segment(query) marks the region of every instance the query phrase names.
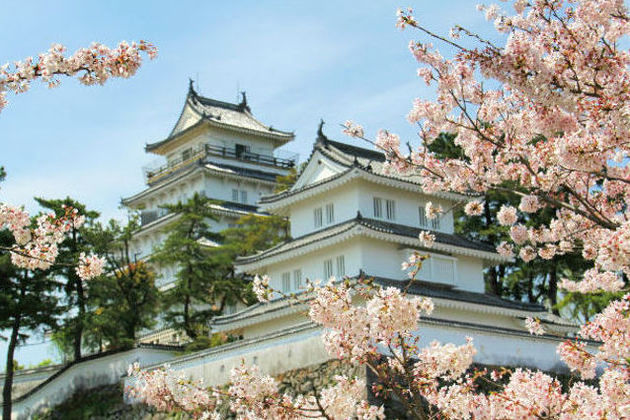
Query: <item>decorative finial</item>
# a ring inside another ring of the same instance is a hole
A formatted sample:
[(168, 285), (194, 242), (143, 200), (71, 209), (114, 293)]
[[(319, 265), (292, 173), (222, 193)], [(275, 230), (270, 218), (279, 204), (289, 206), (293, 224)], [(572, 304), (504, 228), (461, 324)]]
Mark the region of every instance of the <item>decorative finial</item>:
[(357, 166), (359, 166), (359, 162), (357, 157), (355, 154), (353, 162), (353, 166), (359, 167)]
[(317, 140), (328, 140), (327, 136), (323, 133), (323, 127), (325, 123), (323, 119), (320, 119), (320, 121), (317, 132)]
[(189, 93), (193, 95), (196, 95), (196, 93), (194, 89), (194, 82), (192, 78), (189, 78)]
[(242, 91), (240, 92), (242, 97), (241, 101), (238, 106), (242, 109), (246, 109), (246, 110), (250, 111), (250, 109), (247, 103), (246, 91)]
[(361, 220), (363, 218), (361, 213), (359, 209), (357, 212), (357, 214), (356, 219)]

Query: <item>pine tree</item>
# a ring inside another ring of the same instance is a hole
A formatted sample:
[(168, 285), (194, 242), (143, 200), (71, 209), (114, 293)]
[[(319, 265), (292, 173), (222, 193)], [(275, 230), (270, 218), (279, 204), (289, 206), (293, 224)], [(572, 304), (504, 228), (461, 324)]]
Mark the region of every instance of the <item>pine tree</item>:
[(167, 228), (165, 241), (156, 248), (150, 262), (164, 266), (177, 266), (175, 285), (162, 294), (165, 308), (164, 320), (171, 327), (177, 330), (184, 330), (189, 338), (194, 339), (204, 332), (206, 322), (213, 316), (221, 313), (224, 307), (241, 299), (243, 283), (234, 277), (232, 266), (232, 253), (218, 245), (222, 240), (222, 235), (211, 231), (209, 221), (216, 221), (216, 217), (212, 212), (210, 207), (215, 201), (197, 193), (185, 203), (164, 206), (167, 210), (175, 215), (175, 219)]
[(112, 219), (106, 227), (97, 224), (87, 232), (86, 237), (98, 254), (106, 258), (107, 263), (106, 270), (108, 274), (92, 281), (89, 292), (91, 308), (87, 326), (90, 330), (89, 336), (92, 347), (101, 348), (106, 344), (111, 348), (130, 347), (136, 340), (137, 333), (144, 328), (151, 328), (154, 324), (154, 318), (158, 311), (159, 295), (155, 282), (156, 274), (145, 261), (139, 261), (132, 253), (131, 241), (134, 234), (140, 227), (136, 218), (132, 217), (127, 224), (122, 225)]

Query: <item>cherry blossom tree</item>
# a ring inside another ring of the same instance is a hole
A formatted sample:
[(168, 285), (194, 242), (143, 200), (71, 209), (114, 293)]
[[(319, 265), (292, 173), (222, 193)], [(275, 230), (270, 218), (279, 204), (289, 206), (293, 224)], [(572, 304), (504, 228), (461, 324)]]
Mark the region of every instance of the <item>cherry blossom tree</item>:
[[(436, 100), (416, 99), (407, 119), (418, 126), (420, 143), (402, 146), (399, 136), (382, 129), (373, 142), (387, 155), (389, 171), (420, 175), (424, 192), (447, 191), (479, 195), (488, 191), (504, 191), (520, 198), (519, 206), (503, 206), (496, 215), (500, 224), (510, 228), (510, 240), (499, 244), (496, 252), (528, 261), (553, 258), (578, 250), (592, 265), (581, 281), (561, 281), (563, 290), (582, 293), (624, 292), (630, 272), (630, 222), (626, 205), (630, 200), (629, 136), (630, 132), (630, 52), (620, 46), (630, 31), (630, 16), (623, 0), (513, 0), (508, 11), (496, 5), (479, 7), (506, 42), (502, 47), (461, 27), (454, 27), (449, 36), (438, 35), (419, 23), (410, 10), (399, 11), (397, 26), (415, 28), (430, 41), (444, 43), (456, 52), (447, 59), (429, 42), (411, 42), (410, 50), (422, 67), (417, 72), (423, 82), (436, 88)], [(630, 416), (630, 293), (612, 303), (580, 328), (576, 337), (563, 340), (556, 351), (569, 368), (582, 378), (563, 388), (558, 380), (543, 372), (524, 369), (471, 370), (475, 349), (471, 339), (458, 346), (448, 343), (421, 343), (416, 331), (420, 315), (432, 312), (430, 300), (409, 296), (397, 288), (380, 289), (367, 279), (310, 286), (309, 317), (324, 328), (323, 341), (331, 356), (366, 366), (377, 378), (372, 390), (378, 397), (396, 397), (411, 418), (537, 419), (548, 418), (622, 419)], [(161, 409), (180, 408), (202, 418), (218, 418), (217, 404), (227, 397), (238, 418), (383, 418), (383, 408), (362, 404), (350, 378), (339, 378), (334, 394), (325, 390), (310, 396), (279, 395), (273, 379), (244, 366), (234, 370), (229, 390), (211, 389), (160, 370), (147, 372), (133, 370), (138, 384), (132, 393)], [(437, 158), (427, 147), (440, 133), (451, 133), (464, 155), (454, 158)], [(531, 228), (518, 223), (520, 213), (532, 214), (546, 209), (556, 213), (547, 225)], [(257, 278), (254, 283), (256, 293), (263, 302), (271, 296), (268, 278)], [(418, 253), (402, 264), (413, 279), (425, 257)], [(363, 127), (347, 121), (344, 131), (351, 136), (365, 138)], [(547, 334), (538, 320), (529, 318), (525, 323), (531, 334)], [(474, 200), (463, 209), (470, 216), (478, 215), (483, 204)], [(436, 237), (425, 231), (418, 239), (429, 247)], [(428, 204), (426, 214), (436, 218), (444, 210)], [(495, 392), (483, 392), (480, 382), (492, 383)], [(474, 48), (465, 47), (461, 36), (476, 44)], [(352, 405), (357, 411), (340, 411)], [(515, 186), (506, 190), (506, 181)]]
[[(86, 85), (103, 84), (112, 77), (128, 78), (136, 73), (142, 62), (142, 53), (153, 59), (158, 51), (153, 45), (144, 41), (130, 43), (122, 42), (114, 49), (94, 42), (89, 48), (82, 48), (69, 56), (65, 56), (66, 48), (59, 44), (55, 44), (45, 53), (39, 54), (37, 58), (29, 57), (24, 60), (0, 66), (0, 113), (7, 103), (6, 96), (9, 91), (17, 94), (26, 92), (34, 81), (39, 80), (47, 84), (50, 88), (58, 86), (62, 76), (77, 77), (81, 83)], [(30, 215), (21, 207), (0, 203), (0, 230), (8, 229), (14, 238), (13, 244), (0, 246), (0, 252), (9, 253), (13, 265), (25, 271), (41, 271), (49, 269), (55, 262), (59, 252), (58, 246), (65, 238), (68, 232), (81, 226), (85, 220), (75, 208), (65, 207), (65, 214), (60, 217), (50, 214), (42, 214), (32, 221)], [(19, 338), (21, 313), (14, 313), (7, 362), (6, 374), (3, 389), (3, 419), (11, 419), (11, 394), (13, 374), (13, 354)], [(74, 267), (77, 274), (84, 282), (101, 274), (104, 263), (103, 259), (95, 255), (82, 253)], [(13, 295), (23, 297), (26, 287), (20, 287), (21, 292)], [(6, 173), (0, 167), (0, 181)], [(17, 308), (24, 306), (19, 302), (14, 302)], [(25, 275), (23, 280), (28, 281), (29, 277)]]

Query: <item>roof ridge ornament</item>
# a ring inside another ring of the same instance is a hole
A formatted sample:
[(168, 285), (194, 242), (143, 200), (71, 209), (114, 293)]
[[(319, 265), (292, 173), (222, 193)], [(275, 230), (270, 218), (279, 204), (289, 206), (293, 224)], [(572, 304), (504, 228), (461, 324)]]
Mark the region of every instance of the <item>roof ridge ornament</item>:
[(327, 136), (323, 133), (323, 127), (325, 123), (325, 121), (321, 117), (317, 132), (317, 137), (316, 141), (318, 142), (322, 142), (324, 143), (329, 140)]
[(197, 96), (197, 93), (194, 88), (194, 82), (192, 78), (189, 78), (189, 94), (193, 96)]
[(240, 92), (242, 97), (241, 101), (238, 105), (239, 110), (243, 111), (244, 110), (248, 110), (246, 111), (251, 112), (251, 110), (247, 102), (246, 91), (242, 91)]

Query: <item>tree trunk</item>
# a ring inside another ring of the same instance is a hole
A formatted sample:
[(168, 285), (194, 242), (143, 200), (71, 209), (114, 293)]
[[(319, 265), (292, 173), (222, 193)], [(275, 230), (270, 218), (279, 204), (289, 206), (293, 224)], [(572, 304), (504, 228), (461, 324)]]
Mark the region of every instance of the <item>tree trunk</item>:
[(75, 275), (75, 281), (77, 293), (78, 315), (74, 333), (74, 360), (77, 361), (82, 358), (81, 349), (82, 338), (83, 330), (84, 326), (83, 325), (86, 310), (85, 307), (85, 299), (82, 279)]
[(500, 286), (499, 279), (498, 267), (492, 267), (488, 273), (488, 279), (489, 293), (493, 295), (500, 296), (501, 294), (501, 290)]
[(536, 300), (537, 300), (535, 295), (534, 294), (534, 276), (532, 272), (530, 271), (528, 275), (527, 287), (527, 291), (528, 299), (530, 303), (537, 303)]
[(11, 420), (12, 404), (12, 389), (14, 373), (14, 352), (17, 345), (18, 334), (20, 326), (21, 314), (18, 312), (12, 326), (12, 330), (7, 353), (5, 379), (3, 389), (3, 420)]
[(193, 327), (191, 323), (190, 316), (190, 292), (186, 296), (184, 306), (184, 329), (189, 338), (196, 340), (197, 334)]

